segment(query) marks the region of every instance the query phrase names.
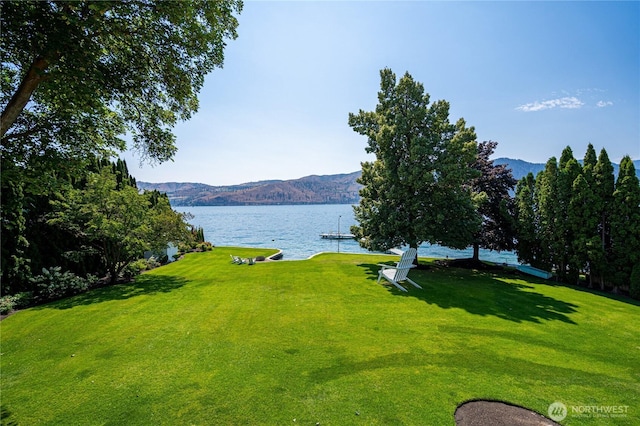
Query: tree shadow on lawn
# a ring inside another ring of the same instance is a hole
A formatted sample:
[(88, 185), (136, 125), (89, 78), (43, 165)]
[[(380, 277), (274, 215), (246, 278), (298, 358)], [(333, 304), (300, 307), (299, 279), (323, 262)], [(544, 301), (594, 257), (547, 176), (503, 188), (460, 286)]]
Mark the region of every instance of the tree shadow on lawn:
[[(430, 270), (421, 269), (410, 272), (410, 277), (424, 288), (422, 290), (415, 288), (410, 283), (402, 283), (409, 291), (403, 292), (391, 285), (386, 286), (389, 292), (395, 295), (416, 298), (445, 309), (456, 308), (463, 309), (472, 314), (483, 316), (493, 316), (515, 322), (522, 322), (526, 321), (538, 323), (545, 321), (556, 320), (571, 324), (576, 324), (569, 315), (577, 312), (577, 305), (553, 298), (537, 292), (530, 291), (534, 286), (517, 283), (508, 283), (488, 272), (472, 271), (456, 268), (439, 269), (433, 266)], [(380, 267), (372, 264), (357, 265), (364, 269), (369, 280), (377, 281)], [(381, 280), (380, 285), (389, 283)]]
[(182, 277), (163, 275), (143, 275), (137, 277), (135, 281), (128, 283), (118, 284), (94, 289), (78, 295), (48, 303), (44, 305), (37, 306), (33, 309), (69, 309), (77, 306), (94, 304), (116, 300), (123, 300), (143, 295), (151, 295), (161, 293), (167, 293), (177, 289), (185, 285), (188, 281)]

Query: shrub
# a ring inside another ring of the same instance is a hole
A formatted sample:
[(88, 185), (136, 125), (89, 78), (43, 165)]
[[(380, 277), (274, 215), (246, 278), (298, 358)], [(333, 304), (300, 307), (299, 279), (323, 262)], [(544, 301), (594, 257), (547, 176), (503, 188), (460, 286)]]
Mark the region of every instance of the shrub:
[(14, 310), (26, 307), (30, 305), (33, 301), (33, 294), (29, 292), (16, 293), (18, 294), (12, 295), (4, 296), (0, 298), (0, 314), (6, 314)]
[(155, 256), (151, 256), (146, 260), (147, 268), (148, 269), (153, 269), (158, 267), (162, 265), (156, 260)]
[(123, 269), (122, 273), (122, 277), (126, 279), (130, 279), (138, 275), (142, 272), (147, 269), (148, 265), (146, 259), (140, 259), (130, 263)]
[(189, 245), (184, 243), (180, 243), (178, 246), (178, 252), (183, 254), (188, 252), (191, 251), (192, 247)]
[(42, 275), (34, 276), (31, 280), (35, 287), (34, 298), (38, 302), (57, 299), (70, 296), (76, 294), (86, 291), (97, 279), (90, 275), (86, 278), (80, 277), (68, 271), (62, 272), (60, 267), (54, 267), (50, 269), (42, 268)]
[(212, 250), (212, 246), (210, 242), (203, 242), (198, 244), (197, 243), (196, 249), (203, 252), (206, 251), (210, 251)]
[(6, 314), (14, 310), (15, 306), (15, 302), (14, 297), (16, 296), (4, 296), (0, 298), (0, 314)]

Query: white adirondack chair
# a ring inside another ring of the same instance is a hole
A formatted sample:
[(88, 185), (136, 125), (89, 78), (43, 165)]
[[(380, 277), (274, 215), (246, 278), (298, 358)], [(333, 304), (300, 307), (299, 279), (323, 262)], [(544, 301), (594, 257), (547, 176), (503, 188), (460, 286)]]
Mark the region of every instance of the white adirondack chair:
[(399, 289), (406, 292), (407, 290), (398, 282), (407, 281), (416, 287), (422, 289), (422, 287), (410, 279), (407, 276), (410, 269), (414, 267), (413, 262), (418, 251), (414, 248), (410, 248), (402, 254), (400, 261), (398, 262), (396, 266), (392, 266), (383, 264), (377, 264), (382, 267), (379, 272), (378, 284), (382, 278), (384, 278)]

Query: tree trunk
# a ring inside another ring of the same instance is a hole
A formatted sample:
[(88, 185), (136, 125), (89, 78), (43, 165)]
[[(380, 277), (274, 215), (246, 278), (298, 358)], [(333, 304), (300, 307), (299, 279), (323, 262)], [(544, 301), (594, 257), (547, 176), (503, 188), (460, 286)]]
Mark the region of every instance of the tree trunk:
[(413, 265), (418, 266), (418, 253), (417, 255), (418, 245), (416, 244), (410, 244), (410, 248), (415, 248), (416, 250), (416, 256), (413, 261)]
[(476, 242), (474, 242), (473, 247), (473, 261), (479, 262), (479, 244)]
[(118, 273), (116, 269), (115, 264), (114, 266), (110, 266), (108, 269), (109, 271), (110, 279), (109, 283), (112, 285), (114, 285), (117, 283)]
[(0, 137), (4, 137), (9, 128), (11, 128), (22, 111), (30, 99), (37, 87), (46, 77), (45, 71), (49, 64), (49, 60), (41, 57), (34, 60), (18, 88), (4, 109), (0, 118), (0, 124), (1, 130)]

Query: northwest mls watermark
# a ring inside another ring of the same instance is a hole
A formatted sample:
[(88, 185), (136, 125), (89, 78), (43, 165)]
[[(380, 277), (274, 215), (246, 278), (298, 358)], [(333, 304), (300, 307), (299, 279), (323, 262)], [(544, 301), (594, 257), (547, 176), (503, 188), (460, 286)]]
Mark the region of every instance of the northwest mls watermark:
[(568, 417), (585, 419), (594, 418), (624, 418), (628, 417), (631, 411), (627, 405), (570, 405), (568, 406), (561, 402), (555, 402), (549, 405), (548, 414), (550, 419), (556, 421), (561, 421)]

